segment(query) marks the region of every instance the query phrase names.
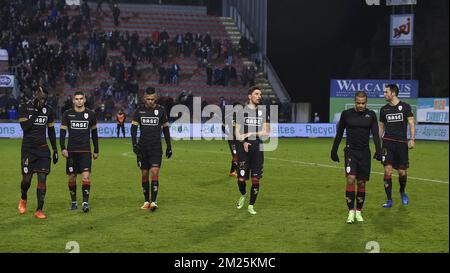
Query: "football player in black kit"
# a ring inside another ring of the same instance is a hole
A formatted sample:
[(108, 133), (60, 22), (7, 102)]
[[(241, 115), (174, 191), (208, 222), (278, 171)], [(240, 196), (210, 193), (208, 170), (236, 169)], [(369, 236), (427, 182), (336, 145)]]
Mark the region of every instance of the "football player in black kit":
[[(367, 104), (367, 94), (361, 90), (355, 93), (355, 107), (342, 111), (331, 153), (331, 160), (339, 162), (338, 152), (338, 148), (343, 136), (344, 130), (346, 130), (346, 146), (344, 150), (345, 158), (345, 169), (347, 182), (346, 187), (346, 198), (349, 212), (348, 214), (347, 223), (351, 224), (355, 221), (362, 222), (363, 218), (361, 213), (365, 199), (365, 184), (369, 181), (371, 166), (371, 155), (369, 147), (369, 141), (370, 133), (372, 133), (376, 151), (374, 156), (379, 162), (381, 159), (381, 146), (377, 118), (375, 112), (366, 108)], [(357, 191), (355, 194), (355, 182), (357, 182)], [(355, 198), (357, 203), (355, 208)]]
[(260, 186), (260, 180), (263, 175), (263, 170), (264, 156), (262, 148), (262, 138), (269, 136), (270, 130), (269, 124), (270, 120), (269, 115), (269, 110), (264, 106), (259, 106), (262, 100), (261, 93), (261, 88), (254, 86), (248, 90), (248, 102), (241, 113), (236, 114), (235, 132), (237, 141), (238, 179), (237, 182), (241, 196), (237, 203), (237, 208), (241, 209), (244, 205), (246, 197), (246, 182), (251, 176), (252, 182), (248, 212), (253, 215), (256, 214), (254, 207)]
[[(382, 207), (389, 208), (393, 206), (392, 197), (392, 176), (393, 168), (398, 170), (399, 178), (401, 200), (403, 205), (409, 204), (409, 199), (405, 192), (407, 177), (407, 170), (409, 166), (408, 149), (413, 149), (415, 146), (415, 125), (414, 118), (411, 107), (408, 103), (403, 102), (398, 99), (399, 90), (396, 84), (390, 84), (385, 87), (384, 92), (384, 97), (389, 103), (384, 106), (380, 109), (380, 134), (383, 140), (382, 157), (382, 162), (384, 166), (384, 185), (387, 198), (387, 202)], [(409, 124), (410, 138), (408, 142), (407, 138), (407, 128)]]
[[(71, 210), (75, 210), (78, 208), (76, 194), (76, 182), (77, 174), (81, 174), (82, 178), (82, 193), (83, 197), (82, 208), (83, 212), (87, 213), (90, 209), (89, 204), (89, 197), (91, 185), (90, 175), (91, 171), (91, 151), (90, 138), (92, 138), (94, 149), (92, 156), (93, 159), (97, 159), (99, 155), (99, 149), (96, 114), (93, 111), (85, 107), (86, 97), (83, 92), (77, 91), (74, 95), (73, 100), (74, 108), (65, 111), (62, 118), (60, 130), (60, 143), (62, 155), (67, 158), (66, 167), (66, 172), (68, 176), (68, 185), (71, 198)], [(65, 139), (67, 130), (69, 132), (67, 149)]]
[[(172, 154), (171, 142), (167, 115), (165, 109), (160, 105), (156, 104), (157, 96), (155, 89), (149, 86), (144, 93), (144, 104), (138, 107), (135, 112), (132, 122), (131, 131), (133, 151), (137, 156), (138, 165), (141, 170), (142, 180), (142, 185), (145, 201), (141, 208), (150, 210), (151, 212), (155, 211), (158, 207), (156, 200), (159, 186), (159, 171), (161, 166), (162, 156), (161, 131), (163, 132), (166, 144), (166, 157), (170, 158)], [(151, 200), (150, 196), (149, 173), (151, 174)], [(139, 125), (140, 133), (139, 139), (137, 139), (137, 131)]]
[(44, 219), (48, 217), (42, 212), (43, 208), (46, 191), (46, 180), (47, 176), (50, 172), (51, 161), (50, 152), (46, 139), (46, 130), (48, 134), (53, 151), (53, 163), (56, 164), (58, 160), (58, 156), (56, 142), (56, 136), (54, 126), (54, 114), (53, 109), (46, 104), (48, 92), (44, 87), (39, 87), (35, 92), (34, 99), (25, 103), (20, 104), (19, 109), (19, 121), (23, 132), (23, 136), (21, 152), (21, 166), (22, 170), (21, 197), (18, 207), (20, 215), (26, 213), (27, 195), (28, 189), (30, 188), (33, 174), (37, 173), (38, 180), (37, 185), (37, 208), (34, 217)]

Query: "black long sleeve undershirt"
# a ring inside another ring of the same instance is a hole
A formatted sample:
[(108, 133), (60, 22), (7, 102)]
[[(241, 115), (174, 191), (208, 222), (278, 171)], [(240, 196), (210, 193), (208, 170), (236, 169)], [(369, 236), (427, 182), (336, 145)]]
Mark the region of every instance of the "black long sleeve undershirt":
[(66, 149), (65, 142), (66, 134), (66, 130), (64, 129), (60, 129), (60, 145), (61, 151)]
[(56, 134), (54, 126), (52, 126), (47, 128), (48, 132), (48, 136), (53, 150), (56, 151), (57, 151)]
[(132, 144), (133, 146), (137, 144), (137, 132), (138, 126), (136, 125), (131, 125), (131, 132)]
[(92, 138), (94, 149), (94, 153), (99, 153), (99, 149), (98, 136), (98, 132), (97, 128), (93, 129), (92, 128), (91, 135), (92, 133)]
[(165, 140), (167, 147), (171, 147), (171, 142), (170, 133), (169, 126), (165, 126), (164, 128), (163, 126), (163, 132)]

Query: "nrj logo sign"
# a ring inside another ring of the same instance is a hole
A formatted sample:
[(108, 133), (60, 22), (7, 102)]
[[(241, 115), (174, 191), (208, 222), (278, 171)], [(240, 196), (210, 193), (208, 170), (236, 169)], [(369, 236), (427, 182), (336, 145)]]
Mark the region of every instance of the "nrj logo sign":
[[(180, 104), (172, 106), (170, 113), (170, 117), (177, 118), (170, 127), (183, 131), (187, 124), (195, 125), (202, 123), (204, 128), (216, 128), (218, 124), (222, 124), (224, 133), (225, 139), (230, 140), (256, 140), (258, 139), (265, 143), (260, 147), (265, 151), (272, 151), (276, 149), (278, 144), (278, 137), (269, 137), (271, 123), (278, 124), (278, 105), (258, 105), (256, 109), (245, 105), (227, 105), (223, 108), (213, 104), (207, 105), (202, 108), (201, 97), (193, 97), (192, 113), (188, 106)], [(196, 137), (190, 134), (182, 134), (178, 137), (172, 136), (174, 140), (186, 139), (193, 140), (200, 139), (210, 140), (219, 139), (223, 141), (224, 137), (207, 131), (201, 133), (201, 138)]]

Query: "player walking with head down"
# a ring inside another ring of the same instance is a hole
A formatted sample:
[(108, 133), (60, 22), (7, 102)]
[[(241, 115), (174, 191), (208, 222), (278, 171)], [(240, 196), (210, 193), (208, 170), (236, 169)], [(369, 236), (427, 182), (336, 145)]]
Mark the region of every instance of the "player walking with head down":
[[(408, 103), (403, 102), (398, 99), (399, 90), (396, 84), (391, 84), (386, 86), (384, 93), (384, 97), (389, 103), (384, 106), (380, 109), (380, 134), (383, 139), (382, 158), (382, 162), (384, 166), (384, 183), (387, 201), (382, 207), (387, 208), (392, 207), (392, 176), (393, 168), (398, 170), (399, 178), (401, 200), (403, 205), (409, 204), (409, 199), (405, 191), (407, 179), (407, 170), (409, 166), (408, 149), (413, 149), (415, 146), (415, 126), (414, 118), (411, 107)], [(410, 140), (407, 140), (407, 128), (409, 124)]]
[[(362, 222), (363, 218), (361, 213), (365, 199), (365, 183), (369, 181), (371, 168), (371, 155), (369, 147), (369, 141), (370, 133), (372, 133), (376, 151), (374, 156), (377, 160), (381, 160), (381, 148), (377, 118), (375, 112), (366, 108), (367, 104), (367, 94), (361, 90), (355, 93), (355, 107), (342, 112), (333, 146), (331, 152), (331, 160), (339, 162), (339, 158), (337, 152), (345, 129), (347, 135), (345, 151), (345, 169), (347, 181), (346, 190), (346, 198), (349, 211), (347, 221), (349, 224), (355, 222), (355, 217), (358, 222)], [(355, 182), (357, 182), (358, 189), (355, 195)], [(355, 211), (355, 197), (357, 202)]]
[[(92, 138), (94, 148), (93, 159), (97, 159), (99, 155), (99, 150), (96, 115), (93, 111), (85, 107), (86, 97), (83, 92), (77, 91), (74, 95), (73, 100), (74, 108), (65, 111), (62, 118), (60, 133), (60, 144), (63, 156), (67, 158), (66, 165), (66, 172), (69, 178), (68, 185), (71, 198), (71, 210), (75, 210), (78, 208), (76, 194), (76, 182), (77, 174), (81, 174), (82, 178), (82, 192), (83, 196), (82, 209), (86, 214), (90, 210), (89, 203), (89, 199), (91, 184), (90, 176), (91, 170), (91, 151), (90, 138)], [(67, 130), (69, 134), (67, 149), (65, 141)]]
[(21, 188), (21, 197), (18, 208), (20, 214), (26, 213), (27, 195), (28, 189), (30, 188), (33, 174), (37, 173), (38, 180), (37, 187), (37, 208), (35, 213), (35, 217), (41, 219), (47, 218), (43, 212), (43, 208), (46, 191), (46, 179), (50, 171), (51, 162), (50, 153), (46, 139), (46, 128), (53, 151), (53, 163), (56, 164), (58, 160), (56, 141), (56, 136), (54, 126), (54, 114), (53, 109), (46, 104), (48, 92), (44, 87), (38, 87), (35, 93), (34, 99), (25, 103), (20, 104), (19, 109), (19, 121), (23, 132), (23, 136), (21, 152), (22, 177)]
[[(133, 152), (137, 155), (138, 166), (140, 167), (142, 176), (142, 185), (145, 201), (141, 209), (148, 209), (153, 212), (158, 208), (156, 200), (159, 186), (159, 172), (161, 165), (162, 157), (161, 132), (163, 132), (166, 144), (166, 157), (169, 158), (172, 156), (172, 152), (168, 120), (166, 112), (164, 108), (156, 103), (157, 97), (156, 90), (152, 87), (148, 87), (144, 94), (144, 105), (137, 108), (132, 121), (131, 132), (133, 148)], [(151, 200), (150, 198), (149, 171), (151, 174)], [(137, 140), (137, 132), (138, 126), (140, 129), (140, 136)]]

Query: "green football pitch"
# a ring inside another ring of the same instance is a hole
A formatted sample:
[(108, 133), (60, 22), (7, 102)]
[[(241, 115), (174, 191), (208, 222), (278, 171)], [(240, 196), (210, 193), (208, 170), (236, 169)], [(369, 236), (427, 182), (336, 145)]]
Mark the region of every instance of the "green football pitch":
[[(1, 139), (0, 144), (0, 193), (0, 252), (69, 252), (65, 245), (72, 240), (78, 243), (80, 252), (151, 252), (155, 253), (204, 252), (300, 253), (311, 252), (368, 252), (368, 242), (375, 241), (381, 252), (449, 252), (449, 142), (417, 141), (415, 150), (411, 151), (407, 190), (410, 200), (409, 206), (402, 206), (399, 198), (397, 176), (393, 180), (394, 207), (387, 209), (381, 208), (385, 200), (381, 163), (373, 161), (371, 180), (368, 184), (363, 223), (346, 224), (347, 210), (344, 195), (345, 185), (342, 148), (340, 152), (341, 163), (334, 163), (329, 158), (332, 139), (280, 139), (277, 151), (265, 153), (264, 175), (255, 209), (259, 213), (251, 216), (245, 208), (237, 210), (235, 204), (239, 196), (236, 179), (228, 176), (230, 158), (227, 143), (223, 141), (173, 141), (173, 158), (163, 160), (158, 198), (159, 210), (153, 213), (139, 209), (143, 202), (140, 173), (128, 139), (100, 139), (100, 158), (93, 162), (92, 184), (90, 200), (91, 210), (87, 215), (80, 210), (69, 211), (70, 202), (65, 171), (65, 160), (61, 157), (57, 165), (52, 165), (52, 171), (47, 181), (47, 192), (44, 210), (49, 218), (44, 220), (34, 219), (33, 214), (36, 204), (36, 177), (28, 194), (28, 211), (23, 215), (18, 214), (17, 206), (20, 196), (20, 140)], [(78, 179), (78, 199), (81, 203), (81, 183)]]

